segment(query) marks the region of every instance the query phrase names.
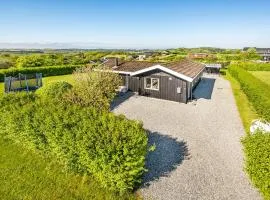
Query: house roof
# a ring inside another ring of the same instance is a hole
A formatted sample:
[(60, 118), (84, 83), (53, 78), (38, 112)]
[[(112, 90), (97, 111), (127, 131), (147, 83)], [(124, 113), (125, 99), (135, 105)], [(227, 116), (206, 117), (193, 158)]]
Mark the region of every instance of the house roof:
[(116, 63), (115, 59), (108, 59), (104, 64), (105, 66), (109, 68), (115, 72), (129, 74), (132, 76), (147, 72), (155, 69), (159, 69), (173, 75), (183, 79), (191, 82), (205, 67), (205, 65), (200, 63), (195, 62), (188, 59), (185, 59), (177, 62), (167, 63), (152, 62), (142, 61), (118, 61), (118, 65), (116, 67)]
[(129, 72), (133, 72), (150, 67), (155, 65), (162, 64), (160, 63), (153, 62), (141, 61), (127, 61), (125, 62), (121, 60), (118, 61), (118, 65), (116, 67), (115, 62), (115, 58), (111, 58), (104, 62), (104, 64), (105, 66), (110, 68), (114, 70), (115, 71)]
[(195, 78), (205, 67), (205, 65), (188, 59), (186, 59), (176, 62), (167, 64), (165, 67), (167, 66), (170, 69), (184, 75), (189, 77), (191, 78)]

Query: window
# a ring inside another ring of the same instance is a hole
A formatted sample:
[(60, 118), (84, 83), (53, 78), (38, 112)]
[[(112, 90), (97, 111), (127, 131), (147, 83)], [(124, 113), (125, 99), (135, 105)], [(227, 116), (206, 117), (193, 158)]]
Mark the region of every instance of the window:
[(159, 79), (157, 78), (147, 78), (149, 77), (145, 78), (145, 89), (155, 90), (159, 90)]
[(180, 94), (182, 93), (182, 88), (181, 87), (177, 87), (177, 93)]

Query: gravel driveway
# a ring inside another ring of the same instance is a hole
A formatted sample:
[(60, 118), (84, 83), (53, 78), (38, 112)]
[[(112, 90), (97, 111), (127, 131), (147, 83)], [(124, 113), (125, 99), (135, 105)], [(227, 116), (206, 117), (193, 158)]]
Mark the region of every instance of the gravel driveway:
[(129, 94), (116, 100), (112, 109), (115, 113), (124, 114), (129, 118), (143, 121), (145, 128), (149, 130), (149, 140), (151, 144), (156, 143), (156, 151), (148, 155), (147, 164), (149, 171), (144, 178), (144, 183), (140, 190), (141, 194), (147, 199), (161, 199), (168, 200), (191, 199), (210, 200), (214, 199), (247, 200), (252, 200), (261, 199), (259, 194), (250, 183), (248, 178), (243, 171), (243, 153), (240, 138), (245, 134), (235, 103), (229, 82), (220, 77), (208, 75), (204, 77), (194, 92), (197, 100), (187, 104), (173, 102), (145, 97)]

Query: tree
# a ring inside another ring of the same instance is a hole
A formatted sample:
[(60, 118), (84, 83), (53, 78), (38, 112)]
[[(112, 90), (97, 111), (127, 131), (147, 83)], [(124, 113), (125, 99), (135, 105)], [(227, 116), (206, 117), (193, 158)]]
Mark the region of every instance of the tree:
[(76, 70), (73, 75), (75, 82), (72, 89), (67, 93), (66, 98), (67, 101), (77, 104), (81, 106), (92, 106), (100, 110), (109, 110), (112, 101), (116, 95), (116, 92), (120, 85), (121, 79), (119, 75), (111, 72), (103, 71), (95, 71), (90, 67), (86, 67), (81, 69)]
[(29, 67), (35, 67), (44, 66), (45, 62), (45, 60), (44, 56), (33, 54), (34, 55), (20, 56), (16, 61), (16, 67), (22, 68)]
[(261, 59), (260, 58), (260, 57), (257, 53), (256, 49), (254, 48), (250, 48), (247, 50), (247, 54), (245, 55), (246, 57), (246, 59), (253, 60)]
[(10, 61), (6, 59), (1, 59), (0, 62), (0, 69), (6, 69), (12, 67), (13, 63)]

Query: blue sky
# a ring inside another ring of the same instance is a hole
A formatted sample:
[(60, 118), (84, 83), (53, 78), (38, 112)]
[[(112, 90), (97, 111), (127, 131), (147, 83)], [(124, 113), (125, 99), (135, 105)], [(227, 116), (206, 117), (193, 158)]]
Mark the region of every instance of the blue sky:
[(113, 0), (109, 1), (101, 0), (78, 0), (74, 1), (68, 0), (10, 0), (8, 1), (2, 1), (0, 5), (0, 43), (63, 43), (67, 47), (71, 46), (86, 47), (129, 48), (160, 48), (183, 47), (213, 46), (218, 47), (241, 48), (245, 46), (270, 47), (270, 1), (262, 0), (224, 0), (208, 1), (192, 0), (188, 1), (172, 0), (151, 0), (145, 1), (139, 0), (135, 1)]

